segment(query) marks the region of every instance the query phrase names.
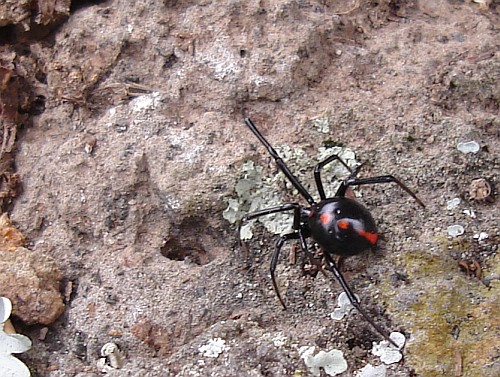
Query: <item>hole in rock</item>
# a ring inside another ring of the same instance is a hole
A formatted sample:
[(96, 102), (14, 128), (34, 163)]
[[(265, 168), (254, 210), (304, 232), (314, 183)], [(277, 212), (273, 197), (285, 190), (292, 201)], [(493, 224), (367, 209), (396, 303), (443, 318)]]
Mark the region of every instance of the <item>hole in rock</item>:
[(161, 254), (168, 259), (178, 261), (188, 261), (197, 265), (205, 265), (211, 261), (214, 257), (207, 251), (214, 247), (215, 241), (211, 234), (214, 230), (202, 218), (187, 218), (182, 220), (180, 224), (174, 228), (169, 237), (161, 248)]

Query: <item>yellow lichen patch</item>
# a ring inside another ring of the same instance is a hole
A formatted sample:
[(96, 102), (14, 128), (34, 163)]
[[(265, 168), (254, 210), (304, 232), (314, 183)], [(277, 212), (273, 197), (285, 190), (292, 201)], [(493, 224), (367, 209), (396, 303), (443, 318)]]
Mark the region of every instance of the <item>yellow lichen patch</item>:
[[(475, 328), (469, 330), (477, 331), (480, 341), (470, 342), (464, 346), (468, 347), (464, 361), (464, 365), (470, 365), (470, 369), (477, 372), (481, 371), (481, 376), (486, 376), (485, 372), (490, 366), (492, 375), (496, 370), (495, 376), (498, 376), (498, 364), (494, 371), (493, 360), (497, 359), (500, 352), (500, 319), (499, 312), (500, 304), (498, 295), (492, 295), (489, 301), (477, 306), (473, 311), (473, 320), (478, 324)], [(498, 292), (500, 287), (498, 283), (492, 287), (492, 291)]]
[(9, 218), (7, 213), (3, 213), (0, 217), (0, 249), (11, 251), (15, 250), (18, 247), (24, 245), (25, 239), (21, 232), (16, 228), (13, 225)]
[(411, 336), (406, 349), (405, 359), (408, 366), (413, 367), (419, 376), (434, 376), (438, 375), (453, 376), (483, 377), (496, 376), (494, 363), (500, 348), (500, 332), (498, 312), (498, 286), (487, 287), (480, 281), (468, 276), (461, 272), (456, 262), (445, 251), (440, 255), (432, 255), (426, 252), (415, 252), (407, 254), (399, 260), (409, 277), (409, 284), (402, 285), (395, 290), (387, 284), (384, 291), (393, 298), (388, 305), (393, 315)]

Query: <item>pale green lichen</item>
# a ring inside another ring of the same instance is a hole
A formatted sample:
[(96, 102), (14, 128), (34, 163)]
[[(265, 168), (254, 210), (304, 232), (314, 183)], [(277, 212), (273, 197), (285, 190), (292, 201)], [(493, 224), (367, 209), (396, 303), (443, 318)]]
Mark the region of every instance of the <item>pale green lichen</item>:
[[(249, 160), (242, 165), (241, 179), (236, 183), (235, 190), (237, 198), (227, 199), (228, 206), (223, 213), (223, 217), (231, 223), (239, 221), (245, 214), (293, 201), (303, 201), (298, 192), (282, 173), (269, 171)], [(319, 162), (334, 154), (338, 154), (347, 164), (352, 169), (358, 165), (353, 151), (347, 148), (337, 147), (328, 148), (320, 147), (315, 158), (311, 158), (303, 149), (290, 147), (285, 145), (274, 148), (299, 180), (314, 197), (317, 193), (313, 175), (313, 167)], [(341, 179), (345, 178), (349, 173), (346, 168), (336, 161), (326, 165), (322, 171), (322, 175), (326, 196), (331, 197), (335, 194)], [(291, 232), (293, 212), (272, 214), (257, 219), (268, 231), (274, 234), (283, 234)], [(241, 233), (242, 239), (250, 239), (252, 235), (253, 224), (249, 223), (242, 226)], [(292, 193), (293, 198), (285, 195)]]
[(386, 366), (382, 364), (383, 365), (374, 366), (370, 364), (367, 364), (367, 365), (355, 373), (355, 377), (385, 377), (387, 374), (387, 368)]
[(324, 114), (315, 118), (311, 119), (311, 122), (315, 129), (319, 132), (327, 134), (330, 132), (330, 120), (329, 122), (330, 113), (328, 112)]

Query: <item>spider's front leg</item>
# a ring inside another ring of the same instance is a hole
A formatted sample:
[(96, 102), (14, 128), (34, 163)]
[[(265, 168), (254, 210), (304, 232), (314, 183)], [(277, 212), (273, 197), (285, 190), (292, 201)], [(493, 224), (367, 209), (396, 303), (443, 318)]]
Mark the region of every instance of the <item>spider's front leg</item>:
[(281, 249), (285, 242), (289, 240), (293, 240), (301, 238), (300, 232), (294, 232), (292, 233), (286, 234), (280, 237), (276, 242), (275, 249), (272, 255), (270, 267), (270, 271), (271, 279), (275, 293), (279, 300), (284, 310), (288, 309), (287, 308), (281, 295), (276, 281), (275, 273)]
[(370, 184), (395, 183), (402, 189), (412, 197), (422, 208), (425, 208), (425, 204), (420, 200), (414, 192), (401, 181), (395, 177), (391, 175), (386, 175), (382, 176), (370, 177), (362, 178), (350, 177), (344, 181), (342, 183), (337, 192), (336, 196), (345, 196), (346, 189), (350, 186), (358, 186)]
[(298, 223), (295, 222), (300, 220), (300, 216), (297, 221), (297, 213), (300, 213), (301, 206), (297, 203), (286, 203), (278, 206), (268, 208), (246, 214), (239, 222), (237, 232), (238, 243), (240, 247), (244, 247), (244, 243), (241, 238), (241, 231), (243, 224), (247, 222), (258, 218), (264, 216), (276, 213), (285, 212), (290, 210), (294, 210), (294, 222), (293, 229), (298, 229)]
[(326, 196), (321, 178), (321, 170), (327, 165), (334, 161), (337, 161), (343, 165), (350, 173), (350, 177), (355, 177), (359, 171), (359, 167), (353, 171), (342, 158), (335, 154), (322, 161), (317, 164), (314, 169), (314, 176), (317, 189), (320, 196), (321, 200), (325, 200)]

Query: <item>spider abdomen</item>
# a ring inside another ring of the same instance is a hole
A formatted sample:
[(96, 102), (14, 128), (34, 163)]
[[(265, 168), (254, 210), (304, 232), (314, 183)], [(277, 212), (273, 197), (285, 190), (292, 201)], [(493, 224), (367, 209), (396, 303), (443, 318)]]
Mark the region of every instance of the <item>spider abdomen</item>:
[(378, 236), (377, 229), (374, 219), (366, 208), (361, 204), (355, 200), (343, 197), (336, 197), (324, 200), (312, 206), (309, 215), (308, 221), (312, 238), (322, 247), (324, 251), (333, 254), (344, 256), (349, 256), (358, 254), (377, 245)]

